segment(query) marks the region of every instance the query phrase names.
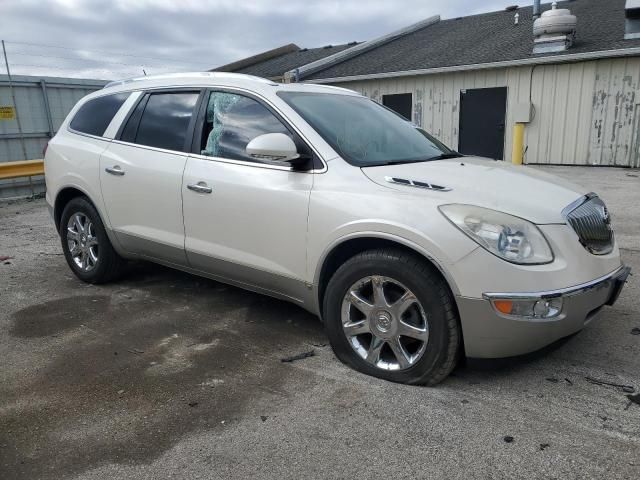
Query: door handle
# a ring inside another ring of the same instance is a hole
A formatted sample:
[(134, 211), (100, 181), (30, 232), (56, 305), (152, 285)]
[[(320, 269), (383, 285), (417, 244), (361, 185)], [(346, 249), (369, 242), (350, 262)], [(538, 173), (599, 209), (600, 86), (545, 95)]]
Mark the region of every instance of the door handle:
[(187, 185), (187, 188), (193, 191), (200, 193), (204, 193), (208, 194), (212, 193), (212, 188), (208, 186), (205, 182), (199, 182), (196, 184), (191, 184)]
[(113, 167), (109, 167), (105, 168), (105, 171), (110, 174), (117, 176), (125, 176), (125, 171), (119, 166), (117, 165)]

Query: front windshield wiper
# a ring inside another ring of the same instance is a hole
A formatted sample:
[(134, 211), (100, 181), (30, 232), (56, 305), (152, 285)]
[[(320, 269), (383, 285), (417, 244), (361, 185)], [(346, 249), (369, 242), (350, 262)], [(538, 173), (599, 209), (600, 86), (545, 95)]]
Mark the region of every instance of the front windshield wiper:
[(442, 160), (446, 159), (459, 158), (465, 156), (455, 151), (450, 151), (452, 152), (444, 153), (430, 158), (427, 160)]
[(463, 155), (458, 152), (452, 151), (431, 157), (418, 159), (404, 160), (400, 160), (377, 163), (367, 165), (363, 165), (367, 167), (372, 166), (381, 166), (396, 165), (414, 163), (425, 162), (430, 161), (447, 159), (463, 157)]

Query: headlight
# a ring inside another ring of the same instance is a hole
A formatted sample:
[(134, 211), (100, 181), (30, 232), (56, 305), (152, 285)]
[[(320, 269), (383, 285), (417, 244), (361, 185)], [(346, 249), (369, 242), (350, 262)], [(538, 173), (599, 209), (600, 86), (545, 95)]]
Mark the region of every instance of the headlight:
[(541, 264), (553, 262), (553, 253), (547, 241), (537, 226), (527, 220), (497, 211), (471, 205), (451, 204), (439, 206), (440, 212), (465, 234), (491, 253), (509, 262), (519, 264)]

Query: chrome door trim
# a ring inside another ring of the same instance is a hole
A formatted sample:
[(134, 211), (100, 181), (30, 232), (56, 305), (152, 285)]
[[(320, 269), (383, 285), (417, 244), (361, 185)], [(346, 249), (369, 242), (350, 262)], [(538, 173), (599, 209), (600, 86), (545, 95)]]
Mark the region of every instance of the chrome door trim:
[(87, 137), (92, 139), (104, 141), (104, 142), (109, 143), (113, 141), (112, 139), (105, 137), (98, 136), (81, 132), (73, 129), (69, 126), (66, 127), (66, 128), (68, 132), (77, 135)]
[(197, 253), (191, 250), (185, 250), (190, 267), (196, 273), (240, 287), (291, 301), (309, 308), (312, 291), (303, 280), (264, 270), (258, 269), (254, 267), (222, 259), (201, 253)]
[(241, 288), (274, 297), (294, 302), (314, 314), (319, 313), (315, 309), (313, 298), (314, 292), (304, 280), (260, 269), (246, 265), (190, 251), (174, 246), (161, 243), (157, 241), (113, 230), (123, 250), (126, 258), (140, 258), (148, 260), (197, 275), (209, 278)]
[(154, 151), (161, 153), (165, 153), (187, 157), (189, 155), (188, 152), (177, 150), (172, 150), (155, 147), (144, 145), (128, 142), (120, 141), (122, 140), (113, 139), (110, 143), (118, 144), (131, 147), (144, 149)]
[[(294, 170), (291, 166), (273, 165), (262, 163), (228, 159), (217, 157), (201, 155), (175, 150), (171, 150), (128, 142), (115, 139), (109, 142), (112, 143), (130, 147), (143, 149), (161, 153), (165, 153), (183, 156), (190, 158), (234, 164), (262, 168), (277, 170), (289, 171), (297, 173), (303, 173), (307, 174), (312, 173), (321, 173), (317, 170)], [(93, 137), (103, 140), (101, 137)]]
[(160, 261), (168, 262), (174, 265), (180, 265), (187, 266), (188, 262), (184, 248), (162, 243), (155, 240), (145, 238), (118, 230), (114, 228), (114, 232), (119, 241), (120, 246), (127, 252), (129, 257), (132, 254)]
[(302, 173), (307, 174), (316, 172), (316, 170), (295, 170), (293, 167), (284, 165), (271, 165), (267, 163), (253, 162), (249, 161), (235, 160), (218, 157), (190, 153), (188, 156), (190, 158), (231, 164), (276, 170), (287, 171), (297, 173)]
[[(326, 159), (319, 153), (315, 147), (298, 127), (274, 103), (257, 92), (243, 88), (223, 85), (200, 84), (191, 86), (172, 86), (172, 85), (152, 87), (146, 88), (142, 90), (144, 92), (177, 88), (190, 89), (197, 89), (199, 88), (212, 90), (212, 89), (233, 91), (248, 94), (258, 98), (276, 111), (287, 123), (305, 142), (313, 151), (318, 157), (323, 165), (321, 169), (303, 170), (294, 170), (298, 173), (306, 173), (310, 174), (317, 173), (325, 173), (328, 169), (328, 164)], [(262, 168), (270, 168), (280, 170), (287, 170), (294, 171), (292, 167), (284, 167), (276, 165), (258, 164), (253, 162), (232, 160), (200, 155), (186, 152), (178, 152), (191, 156), (212, 161), (221, 161)], [(167, 152), (176, 153), (176, 151), (161, 149), (122, 141), (114, 138), (111, 142), (135, 146), (163, 152)]]

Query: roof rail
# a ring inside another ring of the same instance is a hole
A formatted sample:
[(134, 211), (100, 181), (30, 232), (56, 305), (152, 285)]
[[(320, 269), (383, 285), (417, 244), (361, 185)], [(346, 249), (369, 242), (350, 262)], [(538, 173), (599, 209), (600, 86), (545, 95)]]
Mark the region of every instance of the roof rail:
[(264, 78), (251, 75), (242, 74), (227, 72), (185, 72), (181, 73), (173, 73), (153, 75), (125, 79), (113, 81), (107, 84), (102, 88), (107, 88), (138, 82), (153, 80), (159, 80), (176, 78), (191, 77), (222, 78), (250, 79), (254, 81), (259, 81), (263, 83), (274, 84), (272, 81)]

